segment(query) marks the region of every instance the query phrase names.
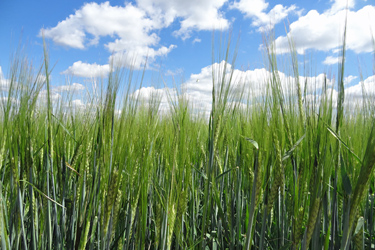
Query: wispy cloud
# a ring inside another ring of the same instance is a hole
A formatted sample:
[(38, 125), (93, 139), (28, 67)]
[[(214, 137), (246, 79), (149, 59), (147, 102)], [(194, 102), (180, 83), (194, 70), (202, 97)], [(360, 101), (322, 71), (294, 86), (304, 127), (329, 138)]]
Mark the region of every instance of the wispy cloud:
[(178, 68), (178, 69), (171, 71), (173, 70), (167, 70), (165, 74), (166, 76), (170, 76), (181, 75), (183, 73), (183, 69), (182, 68)]
[(86, 89), (84, 88), (86, 87), (81, 84), (77, 83), (74, 83), (70, 85), (63, 85), (56, 87), (55, 91), (58, 92), (74, 92), (82, 90)]
[(323, 64), (327, 65), (331, 65), (339, 63), (342, 59), (341, 55), (340, 57), (327, 56), (323, 62)]
[(192, 44), (199, 43), (201, 42), (201, 39), (197, 38), (195, 38), (192, 42)]

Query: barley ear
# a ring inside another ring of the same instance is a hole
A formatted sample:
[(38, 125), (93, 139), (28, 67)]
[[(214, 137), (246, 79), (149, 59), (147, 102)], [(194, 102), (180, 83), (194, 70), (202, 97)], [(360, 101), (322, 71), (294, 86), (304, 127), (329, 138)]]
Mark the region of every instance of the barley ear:
[(274, 143), (276, 150), (276, 159), (274, 167), (274, 181), (271, 190), (269, 198), (269, 205), (267, 215), (270, 212), (273, 206), (273, 203), (278, 193), (279, 189), (280, 186), (281, 188), (284, 184), (284, 171), (282, 162), (280, 145), (276, 133), (273, 133), (273, 137)]
[(81, 237), (80, 244), (79, 243), (79, 248), (80, 250), (84, 250), (86, 247), (87, 240), (90, 227), (90, 220), (86, 220), (86, 225), (84, 230), (83, 237)]
[(104, 215), (104, 235), (108, 234), (107, 233), (110, 216), (114, 203), (115, 203), (118, 190), (117, 189), (117, 185), (118, 171), (115, 169), (113, 172), (112, 179), (109, 185), (108, 194), (108, 195), (106, 198), (106, 203)]
[(176, 207), (174, 203), (169, 207), (168, 214), (168, 230), (167, 243), (168, 249), (170, 249), (172, 241), (172, 237), (173, 233), (174, 225), (176, 217)]
[(310, 214), (307, 226), (306, 242), (306, 246), (308, 246), (312, 237), (312, 236), (315, 226), (317, 220), (317, 216), (319, 211), (321, 199), (320, 198), (316, 198), (311, 208)]

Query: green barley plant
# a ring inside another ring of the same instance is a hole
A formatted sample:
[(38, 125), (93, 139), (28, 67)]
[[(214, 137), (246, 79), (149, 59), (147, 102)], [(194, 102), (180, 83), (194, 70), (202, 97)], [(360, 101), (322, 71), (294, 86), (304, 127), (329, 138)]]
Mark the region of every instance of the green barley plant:
[[(229, 38), (225, 48), (219, 47), (219, 56), (213, 48), (213, 59), (224, 62), (213, 67), (212, 109), (208, 116), (198, 111), (181, 90), (168, 92), (169, 108), (161, 107), (162, 96), (156, 95), (146, 101), (134, 91), (142, 86), (143, 76), (135, 77), (136, 72), (114, 67), (106, 78), (95, 79), (96, 91), (87, 91), (85, 108), (74, 108), (70, 94), (57, 101), (52, 98), (53, 90), (50, 80), (51, 69), (45, 45), (43, 65), (36, 69), (19, 51), (14, 55), (8, 77), (10, 83), (6, 91), (1, 92), (0, 112), (0, 240), (2, 249), (235, 249), (370, 249), (375, 243), (374, 200), (375, 128), (373, 97), (363, 88), (363, 95), (354, 114), (350, 108), (343, 84), (346, 34), (343, 36), (342, 59), (339, 68), (337, 82), (328, 86), (328, 81), (334, 82), (333, 76), (325, 75), (322, 82), (312, 79), (302, 82), (300, 75), (309, 75), (299, 68), (293, 38), (289, 37), (291, 51), (289, 60), (281, 64), (271, 35), (264, 37), (265, 62), (269, 72), (259, 84), (235, 77), (234, 65), (236, 54)], [(280, 77), (280, 67), (291, 76), (285, 83)], [(337, 104), (333, 94), (338, 89)]]

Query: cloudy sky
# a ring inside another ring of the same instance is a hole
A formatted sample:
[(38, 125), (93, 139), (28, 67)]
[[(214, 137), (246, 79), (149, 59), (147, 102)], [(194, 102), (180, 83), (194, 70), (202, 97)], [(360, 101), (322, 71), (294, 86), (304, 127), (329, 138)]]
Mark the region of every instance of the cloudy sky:
[[(5, 0), (0, 2), (0, 87), (4, 89), (7, 81), (10, 57), (20, 43), (26, 46), (27, 55), (37, 64), (42, 62), (43, 48), (43, 34), (47, 42), (51, 64), (55, 66), (52, 73), (52, 82), (57, 99), (60, 92), (71, 90), (84, 91), (89, 78), (105, 76), (109, 71), (111, 60), (126, 68), (131, 66), (140, 72), (147, 60), (145, 80), (141, 91), (146, 96), (154, 92), (163, 94), (165, 87), (172, 87), (174, 83), (183, 87), (192, 100), (200, 101), (203, 106), (210, 107), (211, 75), (212, 67), (221, 66), (220, 52), (224, 53), (225, 49), (218, 46), (221, 33), (225, 41), (231, 32), (234, 41), (239, 40), (236, 62), (233, 66), (239, 79), (252, 80), (248, 87), (254, 92), (268, 72), (263, 58), (263, 35), (273, 28), (277, 53), (283, 58), (288, 58), (289, 46), (287, 35), (293, 37), (301, 68), (300, 76), (312, 79), (319, 79), (323, 73), (337, 72), (337, 63), (340, 58), (340, 52), (346, 13), (348, 18), (347, 41), (346, 86), (349, 92), (359, 93), (360, 71), (363, 71), (365, 83), (374, 89), (373, 64), (372, 60), (373, 50), (372, 33), (375, 34), (375, 8), (373, 0), (268, 1), (263, 0), (153, 0), (119, 1), (92, 1), (86, 2), (74, 0), (58, 1), (47, 1)], [(290, 69), (281, 68), (282, 77), (288, 79)], [(213, 33), (215, 37), (215, 59), (212, 55)], [(76, 104), (83, 105), (80, 99), (75, 99)], [(68, 77), (71, 85), (65, 86)], [(309, 72), (304, 72), (302, 68), (308, 68)]]

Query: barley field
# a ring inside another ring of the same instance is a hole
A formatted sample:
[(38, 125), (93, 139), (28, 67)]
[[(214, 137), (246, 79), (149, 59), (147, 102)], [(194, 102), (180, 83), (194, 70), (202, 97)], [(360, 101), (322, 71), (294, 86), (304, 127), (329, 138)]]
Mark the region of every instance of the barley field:
[[(337, 249), (374, 249), (375, 239), (374, 169), (375, 155), (374, 97), (364, 90), (355, 107), (348, 105), (344, 90), (345, 40), (344, 36), (341, 61), (335, 78), (326, 74), (321, 82), (300, 82), (297, 58), (291, 44), (290, 65), (279, 65), (272, 43), (266, 43), (265, 61), (271, 74), (261, 84), (263, 92), (260, 96), (241, 88), (232, 76), (233, 70), (218, 68), (213, 71), (212, 110), (208, 116), (197, 111), (181, 92), (175, 97), (169, 96), (169, 111), (160, 113), (161, 96), (156, 96), (146, 103), (133, 94), (134, 79), (132, 70), (112, 69), (98, 94), (87, 97), (87, 108), (73, 110), (53, 101), (49, 76), (51, 67), (45, 50), (43, 66), (35, 69), (29, 61), (20, 55), (14, 56), (9, 78), (11, 82), (0, 103), (0, 240), (2, 249)], [(280, 66), (290, 69), (293, 76), (287, 85), (282, 84), (278, 72)], [(227, 62), (236, 57), (224, 48), (223, 59)], [(307, 94), (307, 85), (314, 89)], [(337, 98), (332, 97), (335, 90), (338, 94)], [(64, 100), (69, 103), (69, 95)]]

